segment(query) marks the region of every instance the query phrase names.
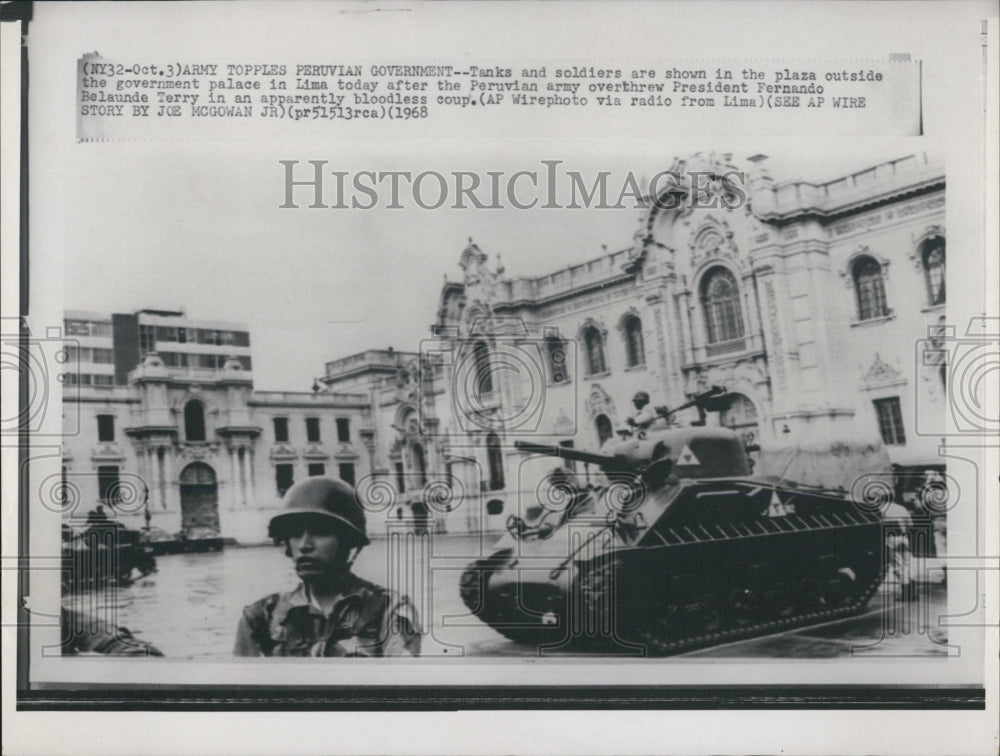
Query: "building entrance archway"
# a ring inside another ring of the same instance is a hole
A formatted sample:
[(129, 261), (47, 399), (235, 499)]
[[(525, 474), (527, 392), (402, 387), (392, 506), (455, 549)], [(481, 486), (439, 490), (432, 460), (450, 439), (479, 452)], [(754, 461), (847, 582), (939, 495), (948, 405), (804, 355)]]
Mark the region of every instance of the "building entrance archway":
[(193, 462), (185, 467), (180, 474), (180, 489), (182, 524), (181, 532), (185, 538), (195, 540), (217, 538), (221, 536), (218, 503), (218, 485), (214, 470), (207, 464), (200, 462)]

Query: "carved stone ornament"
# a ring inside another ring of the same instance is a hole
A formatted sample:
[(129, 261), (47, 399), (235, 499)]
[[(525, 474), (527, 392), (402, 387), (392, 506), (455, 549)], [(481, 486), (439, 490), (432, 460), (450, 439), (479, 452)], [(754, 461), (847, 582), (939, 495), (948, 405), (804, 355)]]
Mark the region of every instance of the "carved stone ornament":
[(585, 404), (586, 409), (591, 418), (595, 417), (600, 414), (605, 414), (613, 419), (616, 415), (614, 400), (600, 385), (595, 383), (592, 386)]
[(576, 425), (570, 417), (566, 413), (564, 409), (560, 407), (556, 416), (552, 423), (552, 433), (556, 435), (570, 435), (576, 433)]
[(875, 359), (864, 374), (864, 382), (870, 384), (874, 384), (892, 382), (901, 379), (902, 373), (881, 359), (880, 354), (876, 352)]

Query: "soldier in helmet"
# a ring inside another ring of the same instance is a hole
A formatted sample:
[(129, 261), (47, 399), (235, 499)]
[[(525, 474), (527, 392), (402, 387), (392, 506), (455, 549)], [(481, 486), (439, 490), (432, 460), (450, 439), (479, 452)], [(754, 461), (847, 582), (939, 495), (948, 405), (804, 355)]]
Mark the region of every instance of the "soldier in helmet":
[(645, 430), (661, 419), (657, 409), (650, 405), (650, 397), (648, 393), (644, 391), (639, 391), (634, 396), (632, 402), (635, 409), (634, 413), (626, 418), (626, 424), (637, 431)]
[(359, 550), (368, 544), (364, 512), (352, 487), (341, 480), (313, 476), (292, 486), (283, 497), (283, 510), (270, 520), (269, 535), (285, 544), (286, 554), (292, 558), (301, 583), (288, 593), (273, 593), (246, 607), (240, 620), (234, 652), (236, 656), (378, 656), (419, 655), (421, 637), (415, 609), (407, 598), (355, 576), (349, 569)]

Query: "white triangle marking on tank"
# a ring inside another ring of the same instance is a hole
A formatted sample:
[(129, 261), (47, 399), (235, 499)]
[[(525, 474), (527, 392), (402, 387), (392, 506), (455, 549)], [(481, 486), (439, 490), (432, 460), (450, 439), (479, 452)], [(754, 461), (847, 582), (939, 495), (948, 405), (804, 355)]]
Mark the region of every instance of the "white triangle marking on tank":
[(687, 465), (692, 466), (701, 464), (699, 460), (691, 450), (687, 444), (685, 444), (678, 456), (677, 461), (677, 465)]

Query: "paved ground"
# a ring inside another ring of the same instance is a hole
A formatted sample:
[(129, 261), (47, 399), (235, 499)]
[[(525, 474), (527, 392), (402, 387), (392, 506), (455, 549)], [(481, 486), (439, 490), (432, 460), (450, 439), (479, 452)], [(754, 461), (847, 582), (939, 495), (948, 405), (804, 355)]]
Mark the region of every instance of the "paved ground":
[[(291, 564), (280, 547), (235, 548), (219, 553), (168, 556), (159, 558), (159, 571), (127, 588), (80, 595), (82, 610), (98, 614), (112, 624), (123, 625), (174, 658), (230, 658), (236, 625), (244, 605), (272, 591), (291, 588), (297, 582)], [(402, 560), (380, 540), (364, 551), (354, 567), (361, 576), (383, 584), (391, 584), (416, 600), (425, 629), (424, 655), (437, 657), (472, 656), (526, 657), (539, 655), (538, 647), (514, 644), (470, 614), (458, 595), (459, 574), (473, 558), (489, 551), (493, 538), (449, 537), (435, 540), (430, 553), (422, 552)], [(690, 657), (837, 658), (860, 654), (902, 656), (944, 655), (949, 650), (942, 630), (934, 626), (938, 616), (946, 611), (946, 588), (941, 585), (927, 585), (920, 602), (904, 603), (893, 600), (891, 590), (885, 585), (872, 599), (868, 610), (861, 616), (686, 653)], [(406, 568), (407, 563), (431, 566), (426, 572)]]

